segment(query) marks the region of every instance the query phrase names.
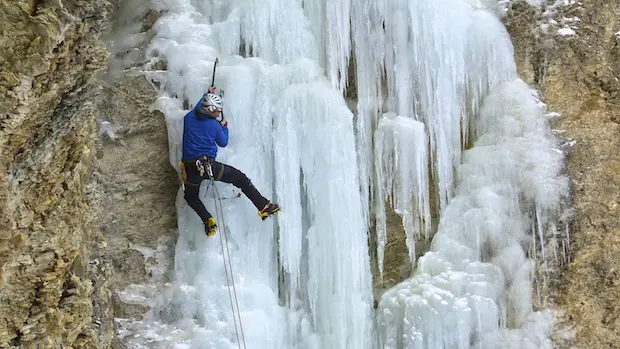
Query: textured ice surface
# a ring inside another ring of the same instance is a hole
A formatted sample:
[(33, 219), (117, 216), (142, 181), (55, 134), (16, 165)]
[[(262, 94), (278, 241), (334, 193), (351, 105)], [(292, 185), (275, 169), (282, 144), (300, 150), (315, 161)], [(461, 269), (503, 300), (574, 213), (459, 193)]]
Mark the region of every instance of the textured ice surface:
[[(245, 340), (250, 348), (370, 348), (372, 335), (372, 299), (370, 265), (357, 166), (353, 117), (340, 92), (332, 86), (317, 62), (318, 51), (299, 2), (273, 0), (217, 2), (162, 1), (155, 5), (165, 11), (154, 26), (157, 34), (150, 46), (151, 54), (167, 63), (167, 71), (150, 71), (149, 77), (160, 82), (162, 89), (155, 107), (164, 112), (168, 128), (171, 164), (177, 168), (181, 157), (183, 100), (193, 106), (210, 85), (213, 63), (217, 55), (219, 59), (215, 84), (224, 91), (225, 116), (229, 120), (230, 140), (226, 148), (220, 149), (217, 159), (245, 172), (262, 193), (282, 206), (282, 212), (266, 222), (261, 221), (250, 201), (244, 198), (222, 201), (222, 213), (212, 186), (208, 191), (204, 181), (199, 194), (222, 228), (226, 229)], [(223, 233), (221, 228), (215, 238), (206, 238), (201, 221), (186, 203), (180, 188), (177, 199), (179, 235), (174, 262), (175, 274), (173, 282), (154, 304), (145, 322), (124, 323), (123, 327), (138, 333), (124, 337), (133, 347), (237, 348), (241, 339), (236, 332), (224, 262), (219, 238)], [(233, 186), (223, 183), (215, 183), (220, 196), (229, 196)], [(241, 46), (257, 58), (229, 56)]]
[[(230, 142), (217, 159), (243, 170), (264, 195), (282, 205), (282, 213), (263, 223), (248, 199), (223, 200), (221, 210), (212, 188), (201, 187), (201, 197), (226, 231), (246, 344), (258, 348), (358, 349), (383, 348), (549, 348), (550, 313), (532, 311), (532, 275), (535, 263), (525, 252), (545, 260), (556, 257), (556, 244), (546, 245), (549, 231), (562, 231), (553, 224), (568, 186), (561, 176), (561, 156), (546, 125), (545, 107), (517, 76), (510, 39), (499, 19), (508, 3), (494, 0), (395, 1), (335, 0), (331, 1), (241, 0), (221, 1), (153, 0), (153, 7), (161, 12), (150, 47), (151, 66), (159, 59), (166, 61), (167, 71), (150, 70), (145, 74), (162, 86), (155, 106), (165, 114), (169, 134), (170, 162), (176, 169), (181, 155), (183, 104), (194, 105), (210, 84), (214, 59), (220, 57), (215, 84), (224, 91), (225, 115), (230, 124)], [(231, 348), (240, 346), (230, 295), (219, 232), (214, 238), (206, 238), (199, 217), (187, 206), (180, 188), (177, 199), (179, 238), (176, 245), (173, 282), (166, 285), (134, 285), (122, 294), (126, 301), (152, 306), (143, 321), (120, 320), (123, 340), (132, 348)], [(374, 320), (367, 234), (370, 223), (375, 217), (380, 270), (386, 238), (385, 216), (390, 208), (402, 217), (412, 264), (418, 258), (413, 276), (382, 295)], [(439, 207), (439, 226), (428, 253), (415, 257), (414, 241), (431, 233), (430, 209), (433, 205)], [(350, 112), (342, 95), (350, 81), (355, 81), (356, 109)], [(217, 182), (217, 193), (229, 197), (233, 186)]]
[[(558, 215), (561, 196), (568, 190), (565, 178), (559, 177), (561, 156), (553, 147), (549, 130), (545, 123), (545, 109), (530, 90), (520, 79), (498, 85), (483, 102), (474, 146), (463, 154), (463, 162), (458, 169), (458, 184), (454, 198), (447, 206), (432, 242), (431, 250), (418, 260), (418, 267), (412, 277), (386, 292), (382, 297), (378, 314), (383, 348), (552, 348), (548, 335), (550, 330), (549, 314), (532, 312), (532, 281), (534, 261), (526, 257), (524, 248), (532, 238), (532, 222), (546, 223), (545, 215)], [(528, 214), (537, 211), (536, 219)]]

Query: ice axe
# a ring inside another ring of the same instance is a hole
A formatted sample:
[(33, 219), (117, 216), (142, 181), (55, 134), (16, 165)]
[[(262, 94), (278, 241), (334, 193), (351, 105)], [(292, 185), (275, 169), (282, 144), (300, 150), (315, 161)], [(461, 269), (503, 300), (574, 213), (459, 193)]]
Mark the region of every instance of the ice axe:
[[(220, 60), (216, 57), (216, 58), (214, 62), (212, 77), (212, 81), (210, 86), (209, 88), (209, 92), (215, 94), (216, 88), (214, 83), (216, 71), (216, 68), (219, 61)], [(220, 97), (223, 97), (224, 95), (224, 90), (220, 89)]]
[(216, 68), (218, 62), (218, 58), (216, 57), (213, 68), (212, 79), (212, 80), (211, 84), (209, 88), (209, 92), (214, 93), (215, 93), (215, 88), (216, 90), (214, 83), (215, 78)]
[[(215, 84), (214, 84), (216, 69), (217, 65), (219, 61), (217, 57), (216, 57), (213, 68), (212, 79), (211, 86), (210, 84), (209, 91), (210, 93), (215, 94), (216, 90)], [(219, 94), (222, 99), (224, 96), (224, 90), (220, 89), (220, 93)], [(222, 109), (222, 118), (224, 118), (224, 113)]]

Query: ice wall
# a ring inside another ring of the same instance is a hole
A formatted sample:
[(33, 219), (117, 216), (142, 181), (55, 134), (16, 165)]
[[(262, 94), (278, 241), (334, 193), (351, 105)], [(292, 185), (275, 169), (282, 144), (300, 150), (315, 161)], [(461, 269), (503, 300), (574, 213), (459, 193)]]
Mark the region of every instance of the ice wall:
[[(388, 81), (388, 109), (423, 122), (430, 139), (430, 154), (434, 177), (438, 181), (440, 218), (438, 230), (432, 241), (431, 250), (419, 259), (413, 276), (382, 295), (378, 311), (380, 348), (549, 348), (550, 315), (545, 312), (532, 312), (532, 282), (535, 262), (526, 256), (527, 250), (536, 239), (543, 241), (544, 227), (561, 214), (560, 204), (567, 191), (567, 179), (561, 176), (562, 153), (556, 148), (545, 117), (545, 107), (522, 81), (517, 79), (510, 40), (494, 11), (477, 2), (453, 1), (438, 2), (410, 1), (406, 6), (385, 12), (398, 19), (390, 21), (396, 29), (390, 30), (386, 21), (385, 40), (396, 49), (386, 51), (385, 62)], [(390, 182), (413, 170), (410, 163), (401, 163), (384, 182), (377, 182), (378, 201), (387, 198), (384, 186), (396, 186), (401, 194), (411, 189), (411, 185), (394, 185)], [(375, 166), (385, 161), (385, 151), (375, 151)], [(420, 150), (394, 148), (402, 158)], [(385, 218), (383, 207), (378, 202), (377, 221), (380, 225)], [(408, 213), (416, 217), (425, 217), (425, 210), (417, 208)], [(400, 47), (407, 47), (413, 54), (404, 58), (398, 53)], [(380, 128), (374, 135), (375, 142), (386, 142)], [(467, 141), (474, 144), (470, 150), (460, 153)], [(419, 199), (426, 197), (423, 191), (413, 195)], [(379, 252), (385, 241), (379, 234)], [(399, 210), (407, 222), (407, 211)]]
[[(244, 171), (264, 195), (281, 205), (282, 212), (263, 223), (249, 200), (244, 197), (222, 201), (222, 213), (212, 187), (209, 191), (204, 181), (199, 194), (222, 228), (214, 238), (206, 238), (200, 218), (187, 206), (180, 188), (177, 199), (179, 238), (176, 245), (174, 280), (154, 302), (145, 322), (124, 324), (126, 328), (141, 333), (126, 341), (135, 346), (156, 347), (227, 348), (244, 347), (236, 331), (227, 282), (219, 238), (226, 227), (245, 340), (249, 348), (371, 348), (373, 334), (371, 278), (365, 221), (361, 219), (363, 210), (357, 167), (353, 116), (339, 91), (332, 86), (317, 62), (319, 50), (300, 3), (295, 1), (177, 1), (154, 1), (154, 7), (163, 13), (154, 26), (156, 34), (149, 47), (154, 62), (161, 59), (167, 63), (167, 71), (149, 71), (146, 76), (160, 83), (161, 91), (155, 106), (164, 113), (168, 127), (171, 165), (177, 168), (181, 157), (183, 101), (193, 106), (208, 87), (215, 58), (219, 58), (215, 84), (224, 91), (225, 116), (229, 120), (230, 138), (228, 147), (221, 149), (216, 159)], [(233, 186), (216, 182), (218, 193), (225, 197), (232, 197)], [(240, 50), (256, 57), (246, 58), (235, 54)]]
[[(549, 314), (532, 312), (531, 281), (534, 261), (526, 257), (526, 249), (545, 239), (546, 226), (558, 215), (560, 201), (568, 188), (561, 173), (561, 157), (546, 126), (544, 106), (517, 77), (510, 40), (497, 15), (502, 9), (494, 0), (325, 1), (277, 0), (153, 0), (153, 8), (161, 12), (150, 48), (151, 64), (164, 59), (168, 70), (146, 72), (162, 89), (155, 106), (165, 114), (169, 134), (170, 162), (176, 169), (181, 153), (183, 102), (194, 105), (210, 84), (213, 61), (219, 57), (216, 85), (225, 91), (225, 114), (232, 130), (229, 146), (219, 151), (218, 160), (243, 170), (263, 194), (283, 206), (281, 214), (263, 223), (257, 216), (256, 210), (246, 198), (223, 200), (218, 225), (226, 228), (246, 342), (261, 348), (509, 348), (548, 347)], [(136, 288), (124, 297), (152, 307), (144, 321), (123, 322), (124, 339), (131, 347), (228, 348), (241, 346), (231, 309), (222, 251), (218, 238), (205, 238), (202, 223), (185, 202), (180, 188), (177, 200), (179, 227), (173, 282), (163, 287)], [(403, 219), (411, 263), (416, 263), (415, 275), (383, 294), (374, 320), (367, 238), (370, 219), (375, 218), (381, 271), (386, 240), (385, 213), (393, 208)], [(415, 239), (430, 237), (432, 204), (438, 206), (439, 227), (429, 252), (415, 261)], [(341, 95), (350, 80), (356, 82), (357, 106), (354, 116)], [(219, 203), (204, 183), (200, 195), (214, 214)], [(218, 182), (217, 193), (231, 198), (232, 186)]]
[(481, 111), (477, 139), (473, 147), (464, 153), (463, 163), (458, 167), (458, 185), (454, 198), (447, 207), (432, 242), (431, 250), (418, 260), (418, 267), (413, 276), (385, 293), (381, 300), (378, 315), (380, 324), (382, 348), (552, 348), (549, 338), (550, 322), (549, 313), (532, 311), (532, 281), (534, 261), (526, 257), (526, 248), (533, 237), (531, 212), (541, 211), (557, 218), (561, 196), (567, 191), (567, 182), (560, 174), (561, 155), (555, 148), (546, 122), (544, 106), (521, 80), (515, 80), (498, 85), (484, 101)]
[[(436, 184), (439, 230), (432, 243), (432, 251), (419, 260), (414, 276), (383, 295), (378, 312), (380, 348), (440, 348), (548, 346), (549, 319), (546, 314), (532, 312), (532, 283), (534, 261), (525, 254), (546, 253), (542, 242), (548, 239), (544, 235), (561, 213), (560, 203), (567, 193), (567, 181), (561, 174), (562, 154), (556, 145), (546, 123), (544, 106), (517, 76), (510, 39), (498, 16), (503, 13), (502, 4), (492, 0), (386, 1), (350, 1), (345, 5), (325, 5), (326, 12), (336, 8), (351, 19), (351, 28), (321, 25), (323, 18), (311, 17), (310, 21), (323, 30), (323, 38), (345, 42), (328, 46), (353, 47), (358, 100), (356, 128), (362, 190), (370, 216), (376, 216), (378, 267), (382, 271), (386, 232), (386, 203), (402, 217), (412, 264), (414, 260), (414, 240), (427, 234), (429, 186), (425, 184), (424, 162), (427, 155), (432, 181)], [(347, 71), (327, 70), (335, 87), (340, 87), (340, 79)], [(324, 65), (333, 68), (340, 60), (329, 50)]]

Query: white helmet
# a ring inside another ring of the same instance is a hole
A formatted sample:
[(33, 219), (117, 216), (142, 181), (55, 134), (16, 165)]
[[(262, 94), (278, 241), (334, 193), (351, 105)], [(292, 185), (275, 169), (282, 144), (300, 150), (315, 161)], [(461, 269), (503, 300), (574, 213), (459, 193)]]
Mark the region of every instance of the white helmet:
[(201, 103), (201, 109), (208, 112), (221, 111), (222, 111), (223, 107), (223, 105), (222, 101), (220, 97), (216, 95), (211, 93), (208, 93), (202, 98)]

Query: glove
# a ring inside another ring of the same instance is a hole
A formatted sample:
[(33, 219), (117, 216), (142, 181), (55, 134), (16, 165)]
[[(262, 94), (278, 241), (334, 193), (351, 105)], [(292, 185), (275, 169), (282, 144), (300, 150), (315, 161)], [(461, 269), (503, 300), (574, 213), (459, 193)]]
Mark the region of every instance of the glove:
[(222, 127), (226, 127), (228, 124), (226, 120), (225, 121), (224, 113), (225, 112), (221, 111), (219, 117), (217, 119), (220, 123)]

